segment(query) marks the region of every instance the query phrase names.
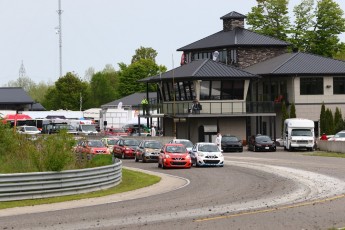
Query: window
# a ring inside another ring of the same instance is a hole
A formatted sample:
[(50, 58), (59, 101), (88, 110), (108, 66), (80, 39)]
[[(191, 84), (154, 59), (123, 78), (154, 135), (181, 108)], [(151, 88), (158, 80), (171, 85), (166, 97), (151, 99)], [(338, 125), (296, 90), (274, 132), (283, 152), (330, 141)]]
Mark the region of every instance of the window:
[(201, 89), (200, 90), (200, 99), (205, 100), (209, 100), (210, 98), (210, 81), (202, 81), (200, 85)]
[(333, 77), (333, 94), (345, 94), (345, 77)]
[(300, 95), (323, 95), (323, 78), (321, 77), (315, 77), (311, 78), (300, 78)]

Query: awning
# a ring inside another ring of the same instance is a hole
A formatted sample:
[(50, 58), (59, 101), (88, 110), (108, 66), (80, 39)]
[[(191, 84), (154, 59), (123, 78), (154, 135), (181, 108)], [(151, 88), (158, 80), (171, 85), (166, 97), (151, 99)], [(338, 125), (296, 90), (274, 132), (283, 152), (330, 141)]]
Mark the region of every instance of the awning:
[(31, 120), (33, 119), (29, 116), (25, 114), (8, 114), (4, 116), (4, 119), (7, 120)]

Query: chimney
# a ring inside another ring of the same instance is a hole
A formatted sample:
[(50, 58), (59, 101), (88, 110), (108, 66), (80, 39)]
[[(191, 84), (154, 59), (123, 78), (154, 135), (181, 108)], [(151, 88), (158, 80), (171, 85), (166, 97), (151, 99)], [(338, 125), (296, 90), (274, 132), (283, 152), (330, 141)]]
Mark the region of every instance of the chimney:
[(225, 15), (219, 19), (223, 20), (223, 31), (231, 31), (238, 27), (240, 28), (244, 28), (244, 19), (247, 17), (234, 11), (226, 15)]

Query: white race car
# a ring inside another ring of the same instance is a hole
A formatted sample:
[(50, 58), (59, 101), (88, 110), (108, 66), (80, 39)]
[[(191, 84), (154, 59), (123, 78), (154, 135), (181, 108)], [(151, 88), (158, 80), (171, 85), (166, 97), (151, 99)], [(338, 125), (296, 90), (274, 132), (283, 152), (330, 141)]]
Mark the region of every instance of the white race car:
[(224, 157), (221, 150), (219, 148), (215, 143), (203, 142), (197, 142), (193, 147), (191, 153), (190, 151), (192, 163), (195, 166), (216, 166), (223, 167), (224, 165)]

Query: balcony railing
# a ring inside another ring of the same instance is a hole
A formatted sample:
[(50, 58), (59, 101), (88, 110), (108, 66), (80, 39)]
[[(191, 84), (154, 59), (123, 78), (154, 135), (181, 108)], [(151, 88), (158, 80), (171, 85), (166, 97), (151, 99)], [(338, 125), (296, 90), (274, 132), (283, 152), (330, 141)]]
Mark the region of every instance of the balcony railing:
[[(202, 110), (201, 110), (196, 113), (201, 114), (243, 114), (266, 113), (275, 113), (274, 101), (256, 102), (247, 102), (243, 101), (235, 102), (211, 101), (201, 101)], [(149, 110), (151, 115), (157, 111), (166, 115), (186, 115), (194, 112), (192, 110), (193, 102), (182, 102), (164, 102), (163, 104), (149, 105)], [(141, 106), (141, 110), (140, 114), (143, 115), (142, 108)]]

